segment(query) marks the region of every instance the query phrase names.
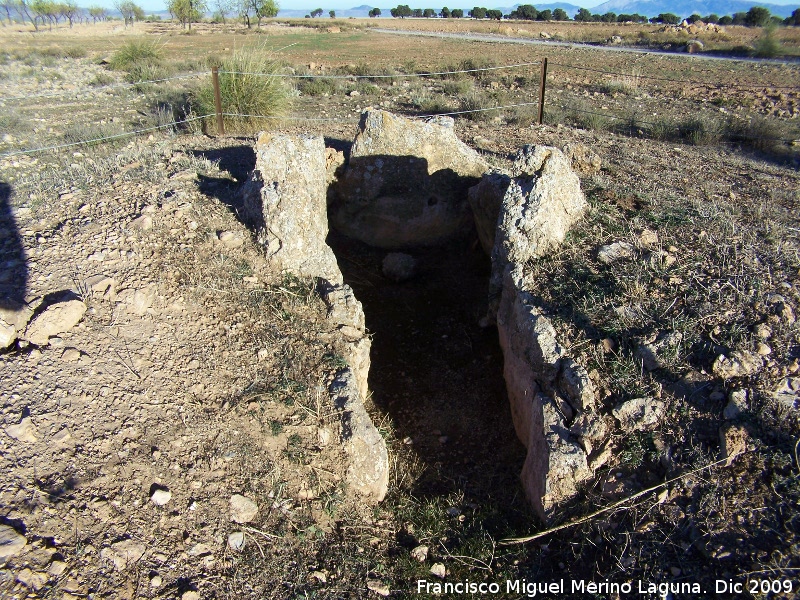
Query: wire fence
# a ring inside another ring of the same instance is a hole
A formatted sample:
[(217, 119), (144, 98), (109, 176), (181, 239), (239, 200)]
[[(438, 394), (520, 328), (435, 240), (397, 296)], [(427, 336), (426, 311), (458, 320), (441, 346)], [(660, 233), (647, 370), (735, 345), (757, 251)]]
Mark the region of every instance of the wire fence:
[[(540, 66), (542, 70), (539, 86), (540, 98), (535, 102), (520, 102), (480, 108), (406, 115), (412, 118), (422, 119), (440, 116), (464, 116), (538, 106), (541, 124), (544, 106), (544, 94), (547, 72), (547, 59), (495, 66), (412, 73), (328, 74), (266, 73), (220, 70), (216, 73), (234, 76), (240, 75), (294, 79), (373, 80), (408, 78), (442, 78)], [(262, 119), (275, 121), (357, 123), (357, 119), (296, 116), (270, 116), (225, 110), (219, 105), (217, 112), (196, 116), (189, 116), (166, 123), (111, 135), (99, 136), (84, 140), (0, 153), (0, 159), (29, 155), (75, 147), (93, 145), (161, 130), (174, 130), (193, 122), (217, 117), (220, 124), (223, 117), (248, 119)], [(0, 97), (0, 102), (64, 96), (74, 96), (82, 93), (163, 83), (209, 75), (208, 72), (191, 72), (163, 78), (135, 82), (86, 87), (81, 89), (22, 96)], [(584, 114), (606, 119), (631, 123), (631, 128), (642, 126), (676, 131), (679, 139), (692, 130), (684, 125), (638, 119), (635, 113), (623, 115), (591, 110), (561, 103), (560, 108), (567, 113)], [(552, 61), (552, 66), (596, 73), (604, 77), (610, 76), (720, 87), (717, 83), (617, 72)], [(736, 141), (714, 140), (720, 144), (735, 144), (745, 140), (789, 144), (794, 143), (793, 139), (771, 136), (756, 136), (741, 132), (736, 135)], [(795, 90), (799, 88), (754, 84), (751, 86), (724, 86), (728, 88), (749, 90), (762, 88)]]

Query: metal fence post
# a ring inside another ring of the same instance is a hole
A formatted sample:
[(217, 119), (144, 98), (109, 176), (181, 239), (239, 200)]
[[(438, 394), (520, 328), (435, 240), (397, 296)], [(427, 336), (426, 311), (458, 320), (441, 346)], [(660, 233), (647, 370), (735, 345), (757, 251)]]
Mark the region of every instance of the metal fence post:
[(539, 110), (538, 121), (539, 125), (543, 125), (544, 113), (544, 108), (545, 94), (547, 70), (547, 59), (546, 57), (542, 59), (539, 92)]
[(221, 97), (218, 74), (218, 66), (212, 66), (212, 81), (214, 93), (217, 129), (218, 135), (225, 135), (223, 116), (222, 112)]

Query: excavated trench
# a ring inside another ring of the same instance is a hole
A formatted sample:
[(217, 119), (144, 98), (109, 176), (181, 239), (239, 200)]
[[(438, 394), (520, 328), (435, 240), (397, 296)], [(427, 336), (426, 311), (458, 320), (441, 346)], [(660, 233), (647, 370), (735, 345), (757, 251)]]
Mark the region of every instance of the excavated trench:
[(402, 440), (426, 468), (414, 485), (413, 493), (424, 496), (463, 491), (466, 497), (512, 501), (523, 493), (518, 478), (527, 452), (515, 434), (503, 377), (503, 358), (495, 328), (481, 328), (478, 322), (486, 314), (490, 263), (472, 235), (443, 245), (406, 251), (418, 261), (417, 274), (410, 280), (398, 283), (382, 275), (381, 264), (388, 251), (371, 247), (332, 230), (327, 241), (334, 251), (345, 282), (350, 285), (363, 306), (372, 342), (369, 382), (374, 406), (391, 418), (398, 440)]

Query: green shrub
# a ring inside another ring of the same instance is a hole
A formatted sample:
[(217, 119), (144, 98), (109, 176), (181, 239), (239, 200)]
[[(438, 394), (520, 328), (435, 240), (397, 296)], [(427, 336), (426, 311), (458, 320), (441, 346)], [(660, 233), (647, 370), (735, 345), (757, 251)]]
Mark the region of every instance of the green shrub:
[(676, 124), (678, 137), (682, 140), (693, 145), (709, 145), (718, 142), (722, 136), (723, 130), (720, 124), (715, 120), (700, 116), (692, 116)]
[(775, 27), (766, 27), (763, 33), (756, 41), (754, 45), (755, 50), (754, 55), (760, 58), (773, 58), (783, 54), (783, 49), (781, 43), (774, 35)]
[(163, 48), (156, 40), (137, 39), (133, 39), (120, 46), (111, 58), (109, 65), (112, 69), (117, 70), (129, 71), (138, 65), (147, 64), (160, 64), (163, 60)]
[(325, 78), (310, 78), (306, 79), (299, 79), (297, 83), (297, 88), (303, 95), (314, 96), (318, 96), (331, 95), (335, 94), (337, 89), (336, 80)]
[(96, 74), (94, 78), (89, 81), (89, 85), (94, 86), (103, 86), (112, 84), (116, 80), (112, 76), (102, 72), (97, 74)]
[(473, 89), (473, 80), (469, 79), (446, 80), (442, 85), (443, 93), (453, 96), (461, 96), (470, 93)]
[(87, 56), (87, 51), (85, 48), (78, 46), (68, 48), (64, 52), (64, 56), (70, 58), (76, 59), (83, 58)]
[(462, 115), (465, 118), (475, 121), (486, 121), (497, 115), (499, 111), (487, 110), (495, 106), (495, 103), (489, 98), (477, 91), (474, 91), (460, 98), (459, 102), (460, 106), (459, 110), (464, 111), (481, 111), (479, 112), (472, 112)]
[[(283, 78), (278, 76), (281, 72), (281, 66), (275, 61), (270, 52), (261, 48), (245, 48), (238, 50), (229, 58), (224, 61), (219, 76), (219, 80), (223, 112), (247, 116), (228, 116), (224, 117), (226, 128), (243, 133), (250, 133), (267, 127), (270, 121), (285, 115), (291, 107), (292, 91)], [(214, 114), (215, 110), (213, 87), (210, 80), (196, 93), (195, 100), (201, 115)]]

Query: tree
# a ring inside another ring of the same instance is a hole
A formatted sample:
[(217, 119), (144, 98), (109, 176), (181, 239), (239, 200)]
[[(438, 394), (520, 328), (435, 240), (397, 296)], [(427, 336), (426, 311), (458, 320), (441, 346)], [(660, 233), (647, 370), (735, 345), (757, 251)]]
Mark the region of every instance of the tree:
[(800, 26), (800, 8), (793, 11), (790, 17), (789, 17), (783, 22), (788, 26)]
[(260, 29), (262, 19), (267, 18), (273, 18), (278, 15), (279, 5), (275, 0), (241, 0), (239, 7), (239, 13), (249, 29), (251, 26), (251, 15), (255, 17), (257, 21), (257, 25)]
[(486, 17), (493, 20), (497, 20), (499, 21), (501, 20), (503, 15), (502, 11), (495, 9), (491, 9), (486, 11)]
[(680, 21), (679, 17), (672, 13), (662, 13), (655, 17), (650, 19), (650, 23), (657, 23), (677, 25)]
[(93, 23), (96, 23), (98, 20), (103, 21), (108, 18), (107, 10), (105, 8), (97, 6), (91, 6), (88, 10), (89, 16), (93, 19)]
[(422, 18), (423, 14), (423, 13), (422, 9), (417, 8), (412, 10), (412, 16), (415, 18)]
[(435, 9), (427, 8), (423, 10), (423, 12), (422, 16), (425, 18), (432, 18), (436, 17), (436, 13)]
[(564, 9), (560, 8), (557, 8), (553, 11), (552, 16), (553, 20), (558, 21), (566, 21), (570, 20), (568, 15)]
[(81, 10), (76, 3), (72, 0), (67, 0), (67, 1), (58, 5), (58, 9), (60, 13), (64, 18), (68, 20), (71, 29), (73, 27), (73, 23), (75, 18), (79, 16)]
[(549, 8), (544, 10), (540, 11), (538, 15), (537, 16), (537, 20), (542, 21), (550, 21), (552, 18), (552, 12)]
[(411, 8), (407, 5), (398, 5), (398, 6), (390, 10), (392, 17), (396, 17), (403, 18), (409, 17), (413, 15)]
[(115, 0), (114, 7), (122, 15), (126, 28), (129, 22), (132, 26), (136, 20), (140, 21), (144, 19), (144, 13), (143, 9), (131, 0)]
[(725, 26), (733, 24), (733, 20), (731, 16), (725, 15), (721, 17), (720, 16), (718, 23), (721, 25)]
[(580, 22), (592, 22), (592, 15), (590, 11), (582, 7), (575, 16), (573, 20)]
[(702, 19), (700, 15), (696, 13), (693, 13), (693, 14), (688, 17), (687, 17), (686, 21), (691, 24), (696, 23), (694, 22), (702, 21)]
[(206, 0), (168, 0), (167, 7), (171, 15), (179, 21), (185, 29), (187, 25), (190, 31), (192, 22), (199, 22), (207, 9)]
[(310, 16), (313, 18), (320, 17), (323, 13), (324, 12), (322, 8), (318, 8), (310, 12)]
[(702, 18), (704, 19), (701, 19), (706, 23), (711, 23), (715, 24), (719, 22), (719, 16), (713, 13), (712, 13)]
[(1, 4), (4, 11), (9, 25), (11, 25), (13, 21), (12, 18), (12, 12), (18, 12), (16, 0), (2, 0)]
[(463, 9), (453, 9), (451, 12), (451, 16), (454, 18), (463, 18), (464, 14), (464, 13)]
[(369, 11), (369, 17), (371, 18), (375, 18), (381, 16), (381, 12), (380, 8), (374, 8)]
[(738, 12), (733, 14), (732, 19), (732, 25), (745, 25), (746, 23), (747, 13), (743, 12)]
[(329, 15), (331, 19), (335, 19), (336, 17), (336, 15), (335, 10), (330, 10), (329, 13)]
[(745, 17), (745, 24), (749, 27), (762, 27), (768, 24), (770, 20), (770, 12), (767, 8), (755, 6), (749, 9)]
[(482, 19), (486, 17), (486, 13), (487, 9), (480, 7), (475, 7), (467, 13), (469, 16), (476, 19)]
[(528, 20), (536, 20), (538, 16), (538, 10), (532, 5), (520, 5), (513, 11), (509, 14), (509, 18), (513, 19)]
[(439, 13), (442, 18), (449, 18), (451, 17), (451, 13), (449, 8), (445, 6), (441, 9), (440, 13)]
[(616, 13), (612, 12), (609, 11), (601, 16), (600, 18), (601, 22), (612, 23), (616, 22), (617, 17)]

